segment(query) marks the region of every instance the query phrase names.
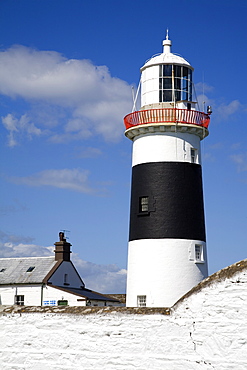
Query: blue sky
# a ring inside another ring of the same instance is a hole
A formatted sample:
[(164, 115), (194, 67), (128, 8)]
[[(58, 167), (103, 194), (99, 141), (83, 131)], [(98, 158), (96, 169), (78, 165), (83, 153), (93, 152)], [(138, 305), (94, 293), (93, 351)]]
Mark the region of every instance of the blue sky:
[(0, 257), (48, 255), (52, 252), (60, 230), (66, 230), (74, 252), (72, 257), (87, 287), (104, 292), (124, 292), (126, 272), (131, 166), (131, 143), (124, 135), (123, 116), (132, 111), (131, 85), (137, 87), (140, 77), (140, 67), (154, 54), (162, 52), (162, 43), (168, 27), (173, 52), (181, 54), (195, 68), (194, 77), (198, 98), (213, 108), (209, 136), (202, 143), (204, 190), (209, 268), (210, 274), (246, 257), (247, 201), (247, 150), (246, 145), (247, 129), (246, 72), (247, 2), (239, 0), (230, 1), (190, 0), (164, 1), (154, 0), (149, 5), (142, 1), (94, 0), (1, 0), (0, 5), (0, 96), (1, 118), (0, 137), (1, 159), (1, 235)]

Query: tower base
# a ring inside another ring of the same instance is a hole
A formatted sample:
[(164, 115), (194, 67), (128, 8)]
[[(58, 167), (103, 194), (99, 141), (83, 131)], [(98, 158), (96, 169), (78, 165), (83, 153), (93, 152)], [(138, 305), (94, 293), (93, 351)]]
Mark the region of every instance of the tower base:
[(126, 302), (126, 307), (172, 307), (176, 302), (180, 298), (201, 281), (208, 276), (206, 249), (206, 243), (198, 240), (176, 239), (142, 239), (129, 242), (128, 259), (127, 293)]

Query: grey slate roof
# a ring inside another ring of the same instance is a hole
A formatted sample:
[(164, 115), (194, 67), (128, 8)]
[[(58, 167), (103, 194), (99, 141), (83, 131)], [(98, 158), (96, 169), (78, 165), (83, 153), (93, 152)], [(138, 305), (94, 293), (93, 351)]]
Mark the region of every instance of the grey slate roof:
[[(59, 262), (54, 260), (53, 256), (49, 257), (38, 257), (16, 258), (0, 258), (0, 285), (23, 284), (41, 284), (46, 276), (56, 264), (59, 264)], [(53, 287), (76, 295), (80, 297), (89, 299), (94, 300), (109, 301), (118, 302), (116, 299), (105, 296), (101, 294), (85, 288), (80, 288), (62, 287), (50, 285)], [(28, 269), (34, 267), (33, 271), (27, 272)]]
[[(58, 262), (54, 260), (54, 256), (50, 257), (39, 257), (17, 258), (0, 258), (0, 285), (19, 284), (33, 284), (42, 283), (43, 280), (50, 271), (54, 265)], [(26, 272), (31, 267), (35, 267), (31, 272)]]
[(69, 293), (71, 293), (82, 297), (85, 298), (93, 300), (108, 301), (115, 302), (119, 302), (118, 300), (107, 296), (93, 291), (85, 288), (74, 288), (68, 287), (52, 286), (53, 287), (59, 289), (60, 289)]

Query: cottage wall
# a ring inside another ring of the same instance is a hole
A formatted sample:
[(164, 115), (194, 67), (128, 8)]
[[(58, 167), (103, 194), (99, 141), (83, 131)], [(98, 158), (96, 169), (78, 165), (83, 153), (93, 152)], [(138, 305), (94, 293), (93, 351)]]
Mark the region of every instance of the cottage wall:
[[(86, 306), (86, 299), (77, 295), (72, 294), (59, 289), (57, 289), (51, 286), (43, 285), (27, 285), (29, 286), (21, 285), (15, 285), (11, 286), (0, 286), (0, 305), (11, 305), (15, 304), (15, 296), (18, 295), (24, 296), (24, 306), (57, 306), (59, 301), (67, 301), (69, 306)], [(105, 306), (105, 301), (90, 300), (90, 306)], [(106, 306), (110, 306), (114, 303), (110, 302), (106, 302)], [(115, 302), (114, 305), (118, 305)]]
[(20, 296), (24, 296), (24, 305), (31, 306), (40, 306), (42, 301), (42, 288), (41, 284), (30, 284), (28, 285), (11, 285), (7, 286), (1, 285), (0, 288), (0, 303), (4, 305), (11, 305), (15, 304), (15, 296), (19, 295)]

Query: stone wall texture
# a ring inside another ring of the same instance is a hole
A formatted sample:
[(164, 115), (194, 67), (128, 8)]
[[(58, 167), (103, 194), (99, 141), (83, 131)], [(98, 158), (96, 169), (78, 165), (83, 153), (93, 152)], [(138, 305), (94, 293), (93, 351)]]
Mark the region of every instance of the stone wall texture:
[(0, 370), (21, 369), (50, 369), (99, 369), (130, 370), (134, 369), (165, 370), (192, 370), (207, 369), (228, 370), (232, 369), (247, 370), (247, 259), (218, 272), (202, 282), (186, 295), (171, 309), (135, 309), (117, 308), (57, 307), (53, 308), (23, 307), (0, 307)]

